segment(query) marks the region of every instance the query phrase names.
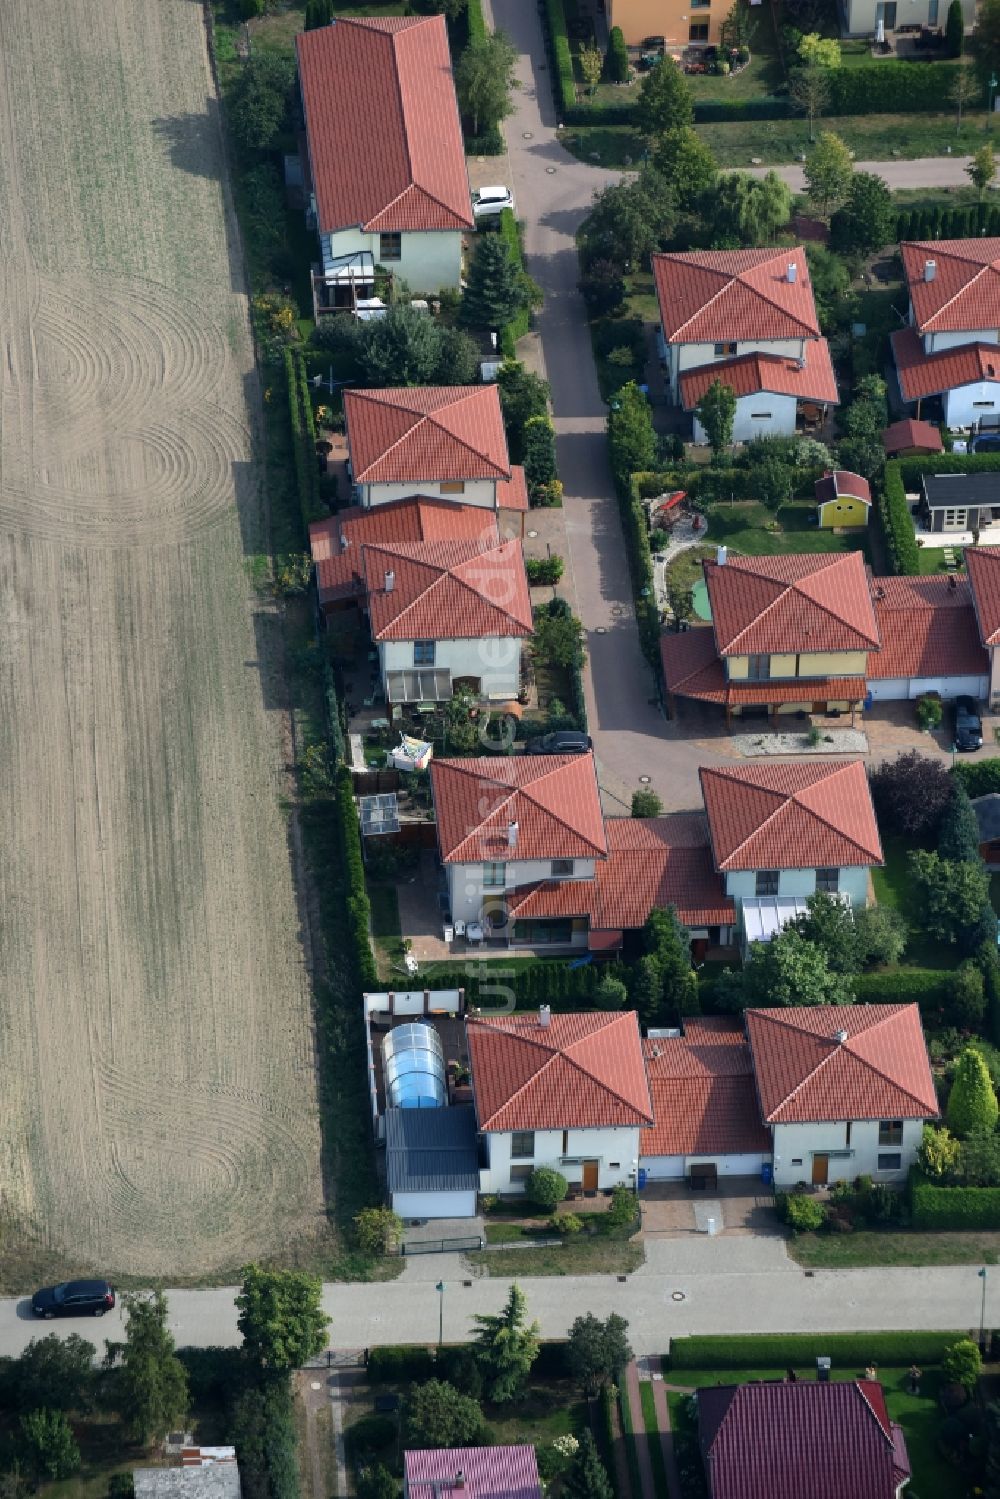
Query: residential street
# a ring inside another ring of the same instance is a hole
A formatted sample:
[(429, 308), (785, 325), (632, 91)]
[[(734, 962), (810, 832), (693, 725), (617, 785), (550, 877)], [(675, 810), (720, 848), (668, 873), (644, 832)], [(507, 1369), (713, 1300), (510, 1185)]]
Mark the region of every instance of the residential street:
[[(811, 1278), (785, 1256), (783, 1240), (756, 1236), (692, 1236), (649, 1241), (647, 1264), (622, 1284), (610, 1276), (523, 1279), (530, 1310), (546, 1338), (564, 1336), (575, 1317), (587, 1309), (602, 1317), (616, 1310), (630, 1321), (630, 1339), (637, 1355), (662, 1352), (672, 1334), (916, 1328), (967, 1329), (978, 1327), (981, 1285), (976, 1267), (871, 1269), (817, 1273)], [(457, 1256), (430, 1255), (409, 1263), (401, 1280), (377, 1285), (337, 1284), (325, 1286), (324, 1305), (332, 1319), (329, 1342), (335, 1348), (361, 1348), (380, 1343), (436, 1342), (438, 1331), (438, 1279), (444, 1280), (444, 1337), (449, 1342), (468, 1337), (473, 1313), (499, 1310), (510, 1286), (505, 1279), (470, 1281)], [(232, 1287), (200, 1291), (168, 1291), (171, 1328), (179, 1345), (231, 1344), (237, 1337)], [(0, 1354), (16, 1354), (41, 1333), (79, 1333), (99, 1345), (122, 1336), (119, 1316), (40, 1323), (30, 1319), (28, 1299), (0, 1301)], [(986, 1326), (998, 1325), (1000, 1288), (989, 1274)]]

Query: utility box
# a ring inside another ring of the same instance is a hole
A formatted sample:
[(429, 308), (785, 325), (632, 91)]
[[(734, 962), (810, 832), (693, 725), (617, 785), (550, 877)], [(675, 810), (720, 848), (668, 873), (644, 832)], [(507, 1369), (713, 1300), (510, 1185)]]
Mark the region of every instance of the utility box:
[(819, 1356), (816, 1360), (817, 1372), (817, 1380), (820, 1382), (829, 1382), (832, 1363), (831, 1357)]

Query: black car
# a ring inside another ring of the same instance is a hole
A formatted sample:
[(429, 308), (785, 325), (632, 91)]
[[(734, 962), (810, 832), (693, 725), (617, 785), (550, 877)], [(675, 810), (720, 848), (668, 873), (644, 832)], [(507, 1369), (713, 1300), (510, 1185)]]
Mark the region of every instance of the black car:
[(36, 1291), (32, 1298), (32, 1311), (35, 1316), (48, 1319), (58, 1316), (75, 1315), (103, 1316), (106, 1312), (114, 1308), (116, 1301), (115, 1291), (109, 1283), (103, 1280), (76, 1280)]
[(983, 746), (982, 723), (974, 700), (966, 696), (959, 696), (955, 702), (955, 746), (960, 751), (975, 751)]
[(1000, 451), (1000, 431), (986, 434), (980, 434), (973, 438), (970, 447), (972, 452), (993, 452)]
[(525, 752), (529, 754), (586, 754), (592, 749), (592, 739), (587, 735), (579, 731), (563, 730), (548, 733), (526, 743)]

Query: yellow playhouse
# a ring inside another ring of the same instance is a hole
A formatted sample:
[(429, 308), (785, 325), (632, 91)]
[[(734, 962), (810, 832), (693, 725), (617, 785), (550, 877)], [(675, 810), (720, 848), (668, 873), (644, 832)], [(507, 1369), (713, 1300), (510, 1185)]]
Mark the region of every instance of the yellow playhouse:
[(860, 475), (844, 470), (835, 470), (824, 475), (815, 485), (816, 501), (819, 527), (835, 529), (857, 529), (867, 527), (871, 500), (871, 491), (868, 482)]

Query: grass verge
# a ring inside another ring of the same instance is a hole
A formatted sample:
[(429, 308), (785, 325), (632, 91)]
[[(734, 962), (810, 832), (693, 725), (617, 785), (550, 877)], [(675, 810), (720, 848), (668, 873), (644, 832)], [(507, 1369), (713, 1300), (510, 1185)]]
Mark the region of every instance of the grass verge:
[(631, 1406), (626, 1387), (624, 1371), (619, 1381), (619, 1404), (621, 1415), (624, 1448), (629, 1475), (629, 1482), (633, 1499), (639, 1499), (643, 1491), (640, 1474)]
[(917, 1232), (904, 1229), (883, 1231), (856, 1231), (849, 1234), (802, 1234), (791, 1239), (787, 1246), (789, 1255), (804, 1267), (830, 1269), (880, 1266), (997, 1265), (1000, 1252), (1000, 1233)]
[(642, 1245), (604, 1237), (582, 1240), (578, 1239), (556, 1242), (550, 1247), (470, 1252), (464, 1257), (485, 1275), (494, 1277), (559, 1276), (585, 1274), (625, 1274), (635, 1270), (645, 1261)]
[(669, 1491), (667, 1481), (666, 1467), (660, 1438), (658, 1418), (655, 1405), (653, 1384), (644, 1380), (640, 1385), (640, 1395), (644, 1425), (647, 1436), (655, 1493), (666, 1495)]

